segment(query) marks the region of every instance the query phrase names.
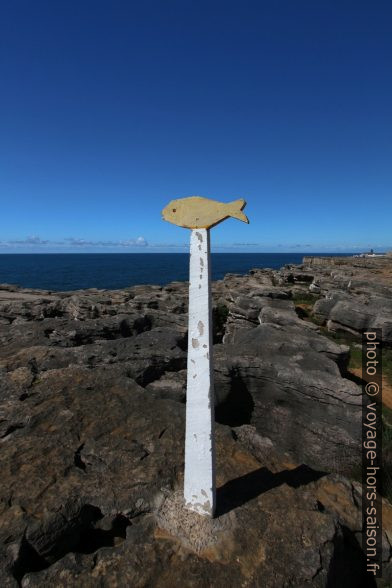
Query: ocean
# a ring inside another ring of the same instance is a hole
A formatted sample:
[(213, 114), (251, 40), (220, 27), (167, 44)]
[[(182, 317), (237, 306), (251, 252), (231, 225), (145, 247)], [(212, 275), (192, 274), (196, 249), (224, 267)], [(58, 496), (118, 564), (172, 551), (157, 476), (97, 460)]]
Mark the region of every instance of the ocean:
[[(0, 254), (0, 283), (14, 284), (26, 288), (36, 288), (54, 291), (67, 291), (87, 288), (110, 289), (118, 289), (138, 284), (156, 284), (163, 285), (173, 281), (188, 280), (189, 262), (189, 254), (183, 253), (76, 253), (74, 254)], [(308, 253), (212, 253), (212, 280), (222, 279), (226, 273), (246, 274), (251, 268), (272, 268), (277, 269), (287, 264), (301, 264), (304, 255), (327, 255)]]

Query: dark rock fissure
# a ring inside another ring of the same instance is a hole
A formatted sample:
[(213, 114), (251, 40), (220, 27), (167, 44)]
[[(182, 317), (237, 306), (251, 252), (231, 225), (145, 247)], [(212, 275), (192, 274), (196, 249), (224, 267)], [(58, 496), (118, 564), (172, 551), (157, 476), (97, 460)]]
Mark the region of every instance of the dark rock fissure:
[(16, 423), (11, 425), (6, 429), (5, 433), (0, 437), (3, 439), (14, 432), (19, 429), (23, 429), (25, 427), (25, 423)]
[(176, 343), (179, 348), (183, 351), (186, 352), (188, 348), (188, 332), (187, 330), (183, 337), (180, 337), (178, 338)]
[(179, 358), (174, 358), (170, 360), (166, 364), (158, 365), (151, 364), (144, 370), (142, 374), (136, 377), (135, 380), (140, 386), (145, 387), (149, 384), (159, 379), (163, 376), (165, 372), (177, 372), (181, 370), (186, 368), (186, 357), (181, 357)]
[(28, 573), (41, 571), (48, 568), (69, 553), (91, 554), (105, 547), (114, 547), (126, 539), (126, 528), (133, 523), (125, 516), (119, 513), (110, 520), (109, 528), (100, 528), (99, 525), (104, 516), (99, 508), (89, 505), (85, 505), (82, 510), (88, 515), (83, 517), (83, 523), (80, 527), (75, 529), (71, 523), (69, 529), (65, 529), (62, 535), (58, 539), (57, 544), (52, 546), (51, 554), (46, 558), (39, 554), (31, 543), (23, 536), (18, 555), (11, 569), (12, 574), (20, 586), (23, 578)]
[(229, 313), (229, 310), (226, 305), (218, 304), (217, 306), (213, 307), (212, 312), (213, 338), (213, 344), (222, 343), (223, 337), (225, 333), (225, 328)]
[(128, 322), (125, 319), (121, 321), (119, 327), (120, 333), (123, 338), (126, 338), (132, 336), (132, 330)]
[(74, 455), (74, 465), (78, 468), (84, 471), (86, 471), (86, 465), (82, 459), (81, 456), (81, 452), (84, 446), (84, 443), (80, 445), (80, 446), (76, 451)]
[[(137, 335), (138, 334), (152, 329), (152, 320), (147, 314), (146, 316), (137, 318), (134, 322), (133, 327)], [(123, 335), (127, 337), (132, 335), (132, 329), (128, 325), (127, 321), (123, 321), (120, 326), (120, 332), (126, 332), (131, 334)]]
[(232, 369), (230, 373), (231, 380), (230, 385), (230, 391), (225, 401), (223, 402), (215, 408), (215, 418), (216, 422), (230, 426), (235, 427), (250, 423), (254, 407), (254, 402), (252, 397), (248, 390), (244, 381), (237, 370)]
[(295, 306), (295, 311), (298, 317), (299, 318), (306, 321), (308, 318), (309, 320), (309, 312), (303, 308), (299, 306)]

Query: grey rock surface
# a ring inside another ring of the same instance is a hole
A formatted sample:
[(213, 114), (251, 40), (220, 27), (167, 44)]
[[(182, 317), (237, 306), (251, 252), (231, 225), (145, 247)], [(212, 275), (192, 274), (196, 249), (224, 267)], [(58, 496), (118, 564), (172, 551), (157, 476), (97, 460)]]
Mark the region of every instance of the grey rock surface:
[[(0, 287), (0, 586), (180, 587), (239, 586), (277, 588), (283, 586), (362, 587), (365, 561), (358, 541), (361, 527), (360, 485), (349, 478), (359, 463), (361, 388), (347, 374), (348, 347), (325, 337), (325, 328), (358, 336), (359, 329), (377, 320), (388, 340), (391, 303), (388, 267), (345, 263), (290, 265), (279, 271), (254, 269), (246, 276), (229, 275), (213, 284), (218, 506), (216, 522), (207, 530), (206, 523), (183, 513), (179, 498), (182, 486), (187, 342), (187, 284), (179, 282), (164, 286), (139, 286), (117, 291), (44, 292), (4, 285)], [(383, 553), (386, 587), (391, 580), (392, 507), (385, 501)], [(312, 295), (313, 320), (302, 301)]]

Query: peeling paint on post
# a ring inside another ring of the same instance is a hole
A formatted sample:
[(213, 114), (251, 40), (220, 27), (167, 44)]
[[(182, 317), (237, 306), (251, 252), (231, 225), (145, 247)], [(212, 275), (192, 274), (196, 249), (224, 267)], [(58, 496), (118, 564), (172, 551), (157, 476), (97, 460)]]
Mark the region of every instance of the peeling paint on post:
[(171, 201), (162, 212), (164, 219), (177, 225), (191, 229), (190, 250), (188, 355), (185, 452), (184, 495), (185, 507), (202, 515), (213, 517), (215, 509), (215, 458), (212, 332), (211, 274), (210, 257), (210, 227), (214, 226), (230, 216), (245, 222), (249, 222), (242, 210), (246, 204), (242, 198), (226, 204), (199, 197), (190, 197)]
[(212, 328), (210, 278), (210, 229), (192, 229), (190, 243), (189, 311), (187, 386), (184, 490), (185, 505), (200, 514), (213, 516), (215, 508), (215, 473), (214, 422), (212, 347)]

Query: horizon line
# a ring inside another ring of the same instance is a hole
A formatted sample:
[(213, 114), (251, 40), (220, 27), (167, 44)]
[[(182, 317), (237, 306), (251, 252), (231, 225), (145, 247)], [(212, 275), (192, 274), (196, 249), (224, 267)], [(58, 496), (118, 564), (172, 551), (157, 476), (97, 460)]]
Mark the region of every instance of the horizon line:
[[(120, 252), (106, 251), (75, 251), (69, 252), (49, 251), (1, 252), (0, 250), (0, 256), (3, 255), (152, 255), (157, 254), (180, 255), (188, 255), (190, 251), (135, 251), (131, 252), (127, 251)], [(358, 250), (320, 251), (242, 251), (213, 251), (212, 249), (211, 254), (223, 255), (224, 254), (236, 255), (247, 254), (259, 254), (257, 255), (272, 254), (284, 255), (288, 254), (299, 255), (301, 254), (306, 256), (313, 255), (359, 255)], [(375, 252), (376, 255), (380, 255), (388, 253), (388, 249)], [(365, 251), (361, 253), (370, 253)]]

